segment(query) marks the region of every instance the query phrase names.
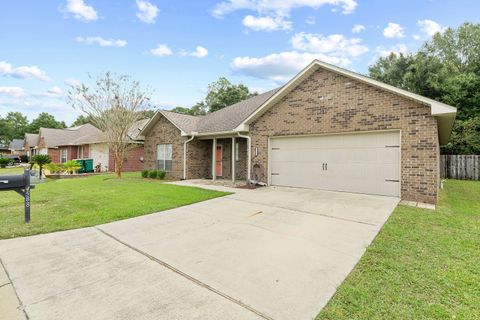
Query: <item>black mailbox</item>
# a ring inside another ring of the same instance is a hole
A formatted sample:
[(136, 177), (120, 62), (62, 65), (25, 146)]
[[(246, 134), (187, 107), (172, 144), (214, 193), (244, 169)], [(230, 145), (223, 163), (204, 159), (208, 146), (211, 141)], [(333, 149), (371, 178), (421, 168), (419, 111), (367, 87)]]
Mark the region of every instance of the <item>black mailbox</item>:
[(0, 176), (0, 189), (9, 189), (7, 190), (16, 189), (22, 189), (25, 185), (25, 179), (24, 175), (8, 175), (4, 176)]
[(0, 176), (0, 191), (14, 191), (18, 193), (24, 197), (25, 205), (25, 221), (27, 224), (30, 220), (30, 190), (36, 186), (30, 184), (30, 172), (27, 168), (22, 175), (8, 175)]

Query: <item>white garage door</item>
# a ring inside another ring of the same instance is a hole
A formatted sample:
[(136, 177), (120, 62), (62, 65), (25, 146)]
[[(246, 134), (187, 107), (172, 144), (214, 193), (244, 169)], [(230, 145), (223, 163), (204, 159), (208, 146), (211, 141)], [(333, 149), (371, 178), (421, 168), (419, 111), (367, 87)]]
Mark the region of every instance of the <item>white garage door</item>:
[(361, 133), (321, 136), (286, 137), (271, 138), (270, 145), (270, 181), (272, 185), (310, 188), (392, 196), (400, 196), (400, 135), (398, 131)]
[(98, 165), (99, 164), (101, 164), (101, 171), (108, 171), (109, 159), (109, 148), (107, 144), (91, 144), (90, 147), (90, 153), (89, 158), (93, 158), (94, 167)]

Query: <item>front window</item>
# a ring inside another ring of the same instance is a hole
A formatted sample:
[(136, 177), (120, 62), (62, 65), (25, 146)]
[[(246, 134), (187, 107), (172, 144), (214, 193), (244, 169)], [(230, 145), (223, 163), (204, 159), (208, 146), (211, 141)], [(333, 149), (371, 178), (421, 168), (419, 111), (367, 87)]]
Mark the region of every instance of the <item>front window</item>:
[(77, 154), (78, 152), (77, 158), (79, 159), (83, 159), (84, 157), (83, 150), (83, 146), (78, 146), (78, 150)]
[(157, 167), (160, 171), (161, 170), (168, 172), (171, 171), (172, 165), (172, 144), (160, 144), (158, 145), (157, 146)]
[(60, 156), (60, 160), (62, 164), (63, 163), (67, 162), (67, 150), (66, 148), (62, 148), (60, 152), (61, 152)]

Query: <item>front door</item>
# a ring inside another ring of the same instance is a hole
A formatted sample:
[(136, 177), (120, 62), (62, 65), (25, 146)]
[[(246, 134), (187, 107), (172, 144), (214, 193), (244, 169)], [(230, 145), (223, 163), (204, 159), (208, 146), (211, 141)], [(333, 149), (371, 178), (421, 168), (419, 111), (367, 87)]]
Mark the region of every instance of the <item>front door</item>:
[(215, 165), (216, 171), (216, 175), (217, 177), (221, 177), (222, 175), (222, 166), (223, 150), (222, 145), (217, 145), (216, 150), (216, 167)]

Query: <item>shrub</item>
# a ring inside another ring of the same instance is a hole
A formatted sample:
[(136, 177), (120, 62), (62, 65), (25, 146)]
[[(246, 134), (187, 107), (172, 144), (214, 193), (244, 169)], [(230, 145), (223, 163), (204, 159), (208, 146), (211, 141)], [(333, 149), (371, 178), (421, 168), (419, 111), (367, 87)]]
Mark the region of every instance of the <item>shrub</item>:
[(149, 178), (155, 179), (156, 177), (157, 179), (158, 171), (156, 170), (151, 170), (149, 173)]
[(49, 164), (45, 164), (45, 168), (52, 174), (58, 173), (62, 171), (63, 169), (63, 167), (61, 163), (47, 163)]
[[(39, 166), (39, 177), (41, 180), (42, 176), (42, 170), (43, 166), (49, 163), (51, 163), (51, 159), (49, 155), (36, 155), (32, 157), (32, 159), (31, 163), (35, 164)], [(32, 164), (31, 166), (33, 166)]]
[(8, 158), (4, 158), (0, 157), (0, 168), (4, 168), (8, 165), (11, 164), (12, 160), (13, 159)]
[(141, 172), (141, 176), (144, 178), (147, 178), (149, 175), (149, 171), (148, 170), (144, 170)]
[(71, 160), (64, 163), (63, 164), (64, 171), (69, 172), (67, 173), (73, 174), (74, 171), (76, 171), (80, 170), (82, 166), (78, 162), (74, 160)]
[(162, 170), (159, 170), (158, 173), (158, 178), (162, 180), (165, 178), (166, 174), (166, 172)]

